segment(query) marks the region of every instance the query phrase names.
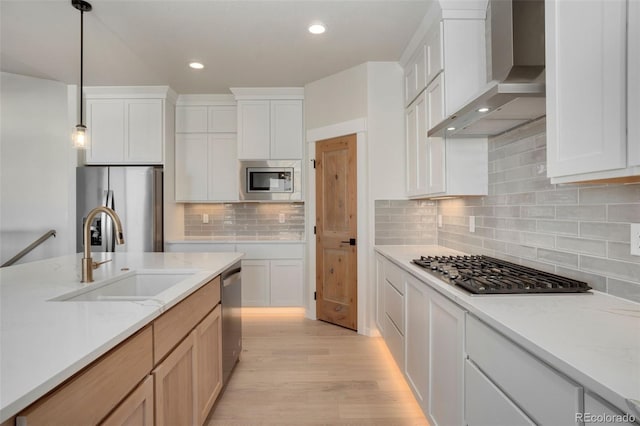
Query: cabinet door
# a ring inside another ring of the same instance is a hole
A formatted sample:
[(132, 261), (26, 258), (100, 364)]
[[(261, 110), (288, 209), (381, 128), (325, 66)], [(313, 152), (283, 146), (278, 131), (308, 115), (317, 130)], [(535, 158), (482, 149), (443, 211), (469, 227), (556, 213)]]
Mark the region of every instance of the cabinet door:
[(124, 101), (120, 99), (92, 99), (86, 101), (87, 109), (87, 126), (89, 149), (87, 152), (87, 163), (92, 164), (98, 164), (121, 163), (124, 161), (124, 144), (125, 130)]
[(197, 360), (195, 348), (195, 341), (196, 331), (194, 330), (173, 350), (163, 362), (159, 364), (153, 372), (155, 383), (155, 409), (156, 425), (198, 425), (198, 416), (196, 400), (197, 390)]
[(636, 0), (630, 0), (628, 3), (628, 52), (627, 91), (628, 89), (627, 100), (628, 145), (629, 153), (629, 166), (640, 166), (640, 77), (640, 36), (640, 2)]
[(269, 290), (270, 284), (269, 260), (242, 260), (242, 306), (269, 306), (270, 298)]
[(406, 160), (407, 180), (406, 185), (407, 191), (407, 195), (411, 196), (417, 194), (417, 185), (418, 179), (417, 175), (418, 171), (417, 146), (418, 135), (417, 128), (417, 114), (416, 105), (414, 102), (406, 111), (405, 119), (406, 133)]
[(427, 154), (429, 163), (428, 170), (428, 185), (427, 192), (430, 194), (442, 193), (446, 191), (446, 142), (444, 138), (432, 137), (427, 140), (428, 148), (428, 154)]
[(442, 23), (440, 23), (433, 26), (433, 27), (427, 36), (426, 43), (426, 55), (427, 59), (426, 66), (426, 83), (429, 84), (443, 69), (442, 44)]
[(553, 177), (624, 168), (627, 163), (625, 98), (626, 100), (626, 76), (626, 2), (622, 0), (597, 0), (586, 2), (559, 1), (547, 0), (545, 5), (546, 49), (546, 68), (547, 150), (548, 176)]
[(100, 423), (101, 426), (154, 426), (154, 389), (152, 376), (148, 376), (109, 416)]
[(207, 124), (207, 106), (176, 106), (175, 132), (180, 133), (205, 133), (208, 131)]
[(270, 139), (271, 135), (270, 130), (270, 105), (269, 101), (238, 101), (238, 159), (269, 159), (270, 155)]
[(416, 114), (416, 122), (417, 144), (416, 150), (417, 162), (417, 177), (416, 192), (420, 195), (428, 193), (429, 181), (429, 162), (429, 150), (427, 134), (427, 118), (428, 114), (427, 107), (427, 99), (425, 92), (415, 100)]
[(197, 368), (198, 376), (197, 384), (198, 424), (203, 425), (220, 392), (222, 385), (222, 355), (221, 357), (222, 346), (221, 305), (219, 303), (216, 308), (210, 313), (203, 320), (195, 329), (196, 337)]
[(532, 426), (536, 424), (530, 419), (487, 377), (470, 361), (466, 359), (465, 364), (465, 421), (468, 426)]
[(270, 306), (303, 306), (302, 289), (303, 291), (303, 267), (302, 260), (270, 260)]
[(237, 133), (237, 110), (236, 106), (210, 106), (208, 109), (208, 132), (219, 133)]
[(275, 159), (301, 159), (303, 146), (303, 103), (299, 100), (275, 100), (270, 102), (271, 116), (271, 139), (270, 158)]
[(429, 368), (430, 390), (428, 405), (429, 423), (435, 425), (463, 425), (464, 361), (463, 347), (464, 337), (464, 312), (457, 306), (433, 290), (429, 290)]
[(206, 200), (208, 196), (208, 138), (206, 134), (177, 134), (175, 144), (175, 162), (176, 184), (175, 188), (176, 194), (176, 201), (199, 201)]
[(427, 130), (431, 129), (441, 122), (445, 118), (444, 113), (444, 89), (443, 85), (444, 75), (440, 74), (427, 88), (426, 92), (427, 100)]
[(417, 400), (426, 413), (429, 387), (429, 305), (427, 290), (427, 285), (408, 275), (406, 282), (406, 323), (405, 328), (406, 358), (405, 373), (409, 384)]
[(162, 163), (163, 157), (164, 138), (163, 101), (160, 99), (133, 99), (125, 101), (125, 126), (126, 130), (125, 145), (125, 161), (132, 163)]
[(382, 335), (384, 331), (384, 305), (385, 301), (384, 297), (385, 287), (385, 281), (384, 268), (385, 262), (381, 255), (376, 255), (376, 324)]
[(404, 70), (405, 86), (405, 106), (411, 103), (418, 93), (417, 90), (417, 68), (416, 59), (414, 56), (407, 65)]
[(209, 142), (208, 161), (208, 190), (207, 199), (214, 201), (233, 201), (238, 200), (239, 196), (238, 191), (238, 170), (236, 134), (210, 134), (208, 137)]

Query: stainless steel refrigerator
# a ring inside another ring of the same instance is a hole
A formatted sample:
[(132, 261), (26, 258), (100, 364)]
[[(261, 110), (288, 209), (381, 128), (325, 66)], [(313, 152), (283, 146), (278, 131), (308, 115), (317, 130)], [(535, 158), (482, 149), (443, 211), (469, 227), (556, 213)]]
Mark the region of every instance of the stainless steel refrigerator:
[(163, 252), (163, 172), (161, 167), (141, 166), (87, 166), (76, 168), (76, 180), (77, 252), (83, 251), (83, 226), (89, 211), (98, 206), (106, 206), (115, 210), (122, 222), (125, 244), (116, 245), (112, 221), (107, 214), (99, 214), (91, 225), (91, 252), (146, 252)]

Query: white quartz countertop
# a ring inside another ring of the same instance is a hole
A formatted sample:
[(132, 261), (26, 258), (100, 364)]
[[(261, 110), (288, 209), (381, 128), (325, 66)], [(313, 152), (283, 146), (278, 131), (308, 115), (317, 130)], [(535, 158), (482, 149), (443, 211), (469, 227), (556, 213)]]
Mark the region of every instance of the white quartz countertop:
[(376, 246), (376, 251), (411, 274), (420, 279), (533, 354), (580, 384), (631, 415), (640, 416), (640, 400), (640, 304), (595, 291), (589, 294), (489, 295), (472, 295), (433, 276), (409, 261), (423, 255), (458, 255), (464, 253), (438, 246)]
[[(114, 259), (94, 271), (94, 284), (80, 284), (81, 254), (59, 257), (0, 269), (0, 423), (14, 415), (95, 360), (239, 260), (243, 253), (94, 253), (94, 261)], [(56, 297), (99, 283), (103, 280), (133, 272), (188, 273), (183, 280), (150, 299), (141, 301), (50, 301)]]
[(182, 244), (186, 243), (193, 244), (304, 244), (305, 240), (293, 239), (276, 239), (272, 238), (258, 239), (254, 237), (211, 237), (195, 236), (193, 237), (184, 237), (184, 239), (174, 239), (165, 241), (168, 244)]

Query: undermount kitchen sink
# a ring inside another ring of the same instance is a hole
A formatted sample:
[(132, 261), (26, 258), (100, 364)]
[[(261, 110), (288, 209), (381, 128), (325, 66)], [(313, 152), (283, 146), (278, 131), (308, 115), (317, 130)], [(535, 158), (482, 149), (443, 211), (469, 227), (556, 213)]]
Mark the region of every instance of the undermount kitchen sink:
[(151, 299), (176, 284), (192, 276), (196, 272), (186, 271), (172, 272), (164, 271), (135, 271), (120, 276), (105, 280), (101, 282), (96, 282), (85, 288), (68, 293), (50, 300), (55, 301), (134, 301)]

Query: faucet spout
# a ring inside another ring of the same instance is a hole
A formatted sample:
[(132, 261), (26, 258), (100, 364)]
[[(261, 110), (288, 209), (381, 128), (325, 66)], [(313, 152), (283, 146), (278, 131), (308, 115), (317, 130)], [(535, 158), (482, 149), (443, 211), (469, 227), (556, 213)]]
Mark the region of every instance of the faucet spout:
[(104, 213), (110, 216), (113, 221), (116, 233), (116, 241), (119, 245), (124, 243), (124, 238), (122, 230), (122, 225), (119, 217), (114, 210), (103, 206), (99, 206), (90, 211), (85, 221), (83, 229), (84, 253), (82, 260), (82, 278), (81, 282), (86, 283), (93, 282), (93, 270), (98, 268), (103, 262), (97, 263), (93, 262), (91, 255), (90, 232), (90, 225), (97, 214)]

